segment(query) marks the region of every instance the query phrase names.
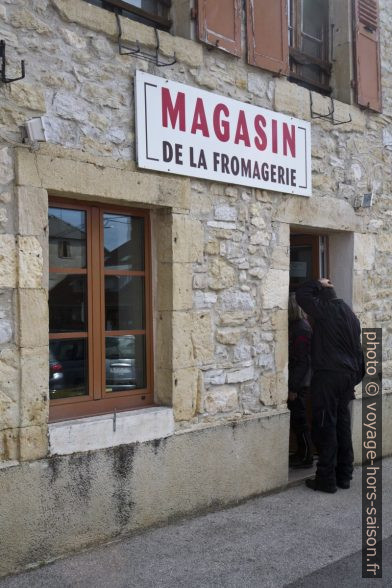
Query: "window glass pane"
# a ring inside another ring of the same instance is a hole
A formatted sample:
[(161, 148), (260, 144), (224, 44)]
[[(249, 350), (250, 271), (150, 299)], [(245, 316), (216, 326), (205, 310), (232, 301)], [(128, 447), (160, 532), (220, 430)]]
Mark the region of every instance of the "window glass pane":
[(326, 0), (303, 0), (303, 21), (302, 28), (303, 32), (318, 39), (323, 39), (323, 29), (326, 17)]
[(144, 270), (144, 219), (120, 214), (104, 214), (104, 245), (105, 267), (109, 269), (134, 270)]
[(308, 65), (306, 66), (301, 66), (300, 70), (300, 74), (305, 78), (310, 81), (313, 81), (322, 83), (322, 73), (320, 68), (316, 65)]
[(105, 308), (106, 312), (105, 323), (105, 331), (122, 330), (133, 330), (144, 329), (145, 321), (144, 316), (145, 312), (144, 307), (144, 277), (118, 276), (111, 275), (105, 277)]
[(127, 4), (137, 7), (145, 11), (153, 14), (157, 14), (158, 1), (156, 0), (122, 0)]
[(319, 42), (311, 40), (313, 39), (303, 38), (302, 41), (302, 51), (307, 54), (313, 57), (315, 57), (319, 59), (322, 59), (323, 55), (322, 54), (322, 44)]
[(50, 267), (73, 268), (86, 268), (86, 213), (83, 211), (64, 209), (53, 207), (49, 207), (49, 261)]
[(87, 339), (68, 339), (64, 340), (50, 340), (49, 349), (49, 384), (50, 398), (54, 399), (88, 395), (88, 374), (87, 343)]
[(106, 337), (105, 345), (106, 353), (106, 392), (112, 392), (146, 387), (146, 366), (145, 335), (127, 335), (116, 337)]
[[(170, 25), (170, 21), (168, 21), (168, 7), (158, 0), (121, 0), (121, 4), (115, 0), (84, 0), (90, 4), (101, 7), (105, 9), (149, 26), (153, 26), (159, 29), (167, 30)], [(138, 14), (132, 9), (133, 7), (146, 13), (146, 16), (142, 16)], [(166, 22), (160, 23), (154, 19), (156, 17), (160, 17), (166, 20)]]
[(57, 273), (50, 273), (49, 280), (49, 330), (51, 333), (58, 332), (83, 332), (87, 330), (87, 297), (86, 276)]
[(300, 284), (305, 281), (312, 279), (312, 245), (304, 246), (291, 246), (290, 251), (291, 252), (290, 259), (290, 286), (295, 286)]

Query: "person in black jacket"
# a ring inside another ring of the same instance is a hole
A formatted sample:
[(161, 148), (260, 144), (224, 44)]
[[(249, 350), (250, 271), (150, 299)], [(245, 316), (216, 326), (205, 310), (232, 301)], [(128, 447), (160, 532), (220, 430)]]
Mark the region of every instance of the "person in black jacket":
[(313, 452), (310, 431), (306, 414), (306, 399), (310, 384), (311, 368), (310, 356), (312, 331), (305, 314), (296, 302), (295, 294), (291, 293), (289, 299), (288, 315), (289, 319), (289, 357), (288, 380), (289, 391), (288, 406), (290, 410), (290, 425), (296, 436), (297, 444), (297, 452), (289, 458), (289, 465), (293, 468), (307, 468), (313, 466)]
[(363, 374), (363, 360), (360, 336), (361, 331), (359, 321), (348, 305), (343, 300), (338, 298), (332, 283), (325, 278), (318, 281), (308, 281), (297, 289), (296, 298), (299, 305), (313, 320), (312, 355), (312, 379), (311, 383), (312, 405), (312, 438), (318, 450), (319, 456), (315, 479), (306, 481), (307, 486), (313, 489), (332, 493), (336, 492), (337, 486), (348, 490), (353, 470), (353, 452), (349, 403), (354, 397), (354, 386), (361, 381)]

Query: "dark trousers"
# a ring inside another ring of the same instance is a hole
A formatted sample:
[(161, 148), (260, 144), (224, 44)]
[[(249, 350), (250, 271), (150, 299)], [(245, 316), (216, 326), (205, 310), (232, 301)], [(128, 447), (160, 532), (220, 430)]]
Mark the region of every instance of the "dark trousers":
[(312, 451), (309, 424), (308, 426), (306, 411), (306, 397), (308, 390), (307, 388), (302, 388), (297, 394), (297, 398), (293, 401), (288, 401), (288, 407), (290, 411), (290, 426), (296, 435), (297, 445), (297, 454), (302, 459), (308, 459), (312, 455)]
[(351, 419), (349, 409), (349, 403), (353, 397), (353, 393), (355, 377), (349, 372), (318, 371), (313, 374), (311, 386), (312, 402), (312, 438), (319, 454), (319, 458), (317, 466), (316, 477), (332, 485), (336, 485), (336, 480), (345, 481), (351, 480), (353, 469), (353, 452), (351, 430)]

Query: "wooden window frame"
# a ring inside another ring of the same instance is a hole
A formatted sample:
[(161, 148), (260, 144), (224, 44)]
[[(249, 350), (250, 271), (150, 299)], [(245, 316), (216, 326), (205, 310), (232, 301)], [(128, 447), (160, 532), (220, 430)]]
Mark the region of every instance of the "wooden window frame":
[[(140, 408), (154, 405), (153, 384), (153, 345), (151, 265), (151, 228), (149, 211), (141, 209), (133, 209), (109, 205), (90, 203), (54, 197), (49, 197), (49, 206), (75, 210), (85, 211), (87, 232), (86, 247), (86, 269), (76, 268), (49, 268), (49, 272), (87, 275), (87, 309), (88, 323), (86, 332), (50, 333), (49, 340), (86, 338), (88, 342), (88, 395), (50, 400), (49, 418), (51, 422)], [(105, 269), (103, 254), (103, 213), (116, 213), (144, 218), (144, 271)], [(105, 387), (106, 364), (105, 359), (105, 336), (139, 335), (145, 334), (146, 380), (146, 387), (142, 389), (133, 389), (128, 391), (106, 392)], [(104, 278), (108, 275), (130, 275), (144, 276), (145, 280), (144, 296), (145, 320), (144, 329), (120, 331), (105, 331), (105, 322)]]
[[(152, 13), (146, 11), (121, 0), (97, 0), (98, 4), (92, 0), (84, 0), (89, 3), (100, 7), (107, 10), (112, 10), (115, 12), (126, 17), (128, 13), (146, 21), (146, 24), (150, 25), (162, 30), (169, 31), (172, 25), (172, 21), (167, 17)], [(171, 6), (171, 0), (156, 0), (156, 3), (169, 10)]]
[[(289, 80), (299, 83), (309, 89), (318, 91), (324, 94), (329, 95), (332, 91), (330, 84), (332, 65), (329, 60), (329, 6), (323, 29), (324, 40), (320, 42), (322, 49), (322, 58), (320, 59), (303, 52), (302, 48), (302, 37), (309, 37), (316, 42), (318, 40), (303, 32), (303, 0), (288, 0), (288, 26), (289, 48)], [(302, 65), (314, 65), (320, 68), (322, 75), (322, 83), (307, 77), (300, 72)], [(293, 13), (293, 22), (291, 22), (291, 6)]]

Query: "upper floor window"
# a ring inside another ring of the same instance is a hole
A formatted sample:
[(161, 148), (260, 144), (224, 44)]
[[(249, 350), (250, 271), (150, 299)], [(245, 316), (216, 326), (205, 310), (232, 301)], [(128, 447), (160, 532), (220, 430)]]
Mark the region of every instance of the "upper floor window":
[(159, 29), (166, 30), (170, 29), (171, 23), (169, 19), (169, 11), (172, 0), (85, 0), (89, 3), (119, 14), (145, 24), (154, 26)]
[(307, 87), (317, 89), (324, 93), (330, 93), (331, 89), (329, 83), (331, 68), (328, 57), (329, 47), (329, 25), (328, 0), (289, 0), (288, 5), (289, 51), (290, 78)]
[[(239, 57), (244, 55), (242, 26), (243, 8), (245, 3), (247, 56), (248, 63), (288, 79), (308, 88), (350, 103), (354, 97), (359, 105), (380, 112), (382, 111), (380, 52), (379, 0), (244, 0), (196, 0), (199, 39), (210, 45)], [(351, 4), (353, 9), (351, 21), (349, 16)]]

